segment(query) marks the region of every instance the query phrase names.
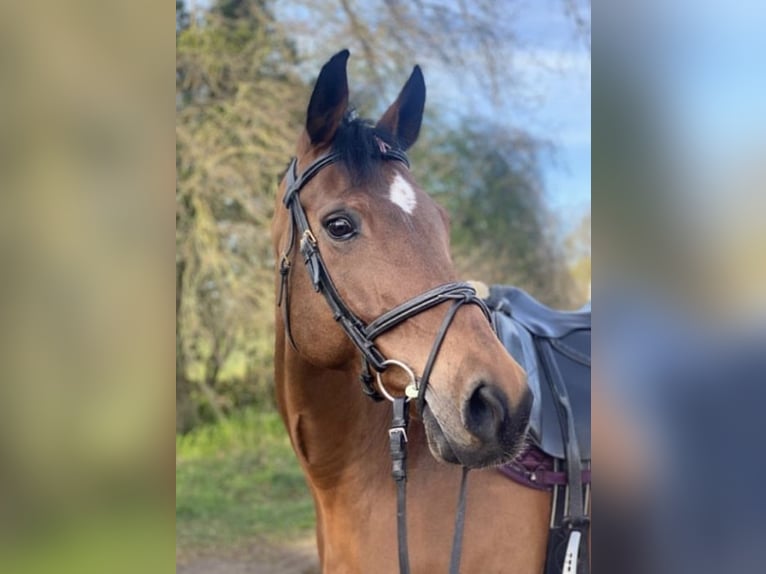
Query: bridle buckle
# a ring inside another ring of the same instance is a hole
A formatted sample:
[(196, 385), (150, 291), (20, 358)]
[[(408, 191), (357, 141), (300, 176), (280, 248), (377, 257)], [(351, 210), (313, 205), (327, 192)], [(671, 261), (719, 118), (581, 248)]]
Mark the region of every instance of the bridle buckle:
[(316, 238), (310, 229), (306, 229), (303, 234), (301, 239), (302, 247), (306, 242), (310, 245), (315, 248), (318, 243)]
[(408, 437), (405, 428), (401, 427), (394, 427), (388, 429), (388, 433), (390, 438), (394, 438), (398, 434), (399, 434), (404, 443), (408, 443)]

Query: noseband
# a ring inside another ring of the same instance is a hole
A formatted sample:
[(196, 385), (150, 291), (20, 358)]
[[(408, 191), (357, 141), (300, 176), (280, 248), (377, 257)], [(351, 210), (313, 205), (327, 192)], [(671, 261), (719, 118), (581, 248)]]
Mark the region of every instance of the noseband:
[[(385, 312), (370, 323), (365, 323), (347, 306), (336, 289), (320, 253), (316, 236), (312, 231), (298, 194), (322, 169), (341, 160), (340, 154), (332, 152), (317, 159), (299, 175), (297, 171), (297, 159), (293, 158), (286, 174), (286, 190), (283, 201), (291, 216), (288, 241), (280, 260), (281, 281), (277, 305), (282, 307), (285, 330), (291, 345), (297, 350), (290, 328), (289, 293), (290, 257), (294, 248), (296, 236), (299, 237), (299, 248), (315, 291), (322, 293), (337, 321), (362, 355), (362, 372), (360, 376), (363, 392), (375, 400), (382, 400), (383, 396), (374, 387), (373, 369), (378, 375), (392, 365), (397, 365), (410, 375), (411, 382), (402, 398), (391, 396), (378, 381), (382, 392), (393, 404), (393, 418), (389, 434), (393, 469), (392, 474), (397, 484), (397, 515), (400, 573), (409, 574), (406, 527), (406, 452), (408, 417), (408, 400), (416, 397), (418, 410), (422, 415), (425, 404), (425, 395), (431, 372), (446, 334), (459, 308), (466, 304), (477, 305), (492, 324), (493, 320), (489, 309), (470, 284), (463, 282), (445, 283), (418, 295)], [(448, 300), (452, 302), (438, 331), (419, 381), (407, 366), (395, 360), (386, 358), (374, 343), (376, 338), (409, 319)], [(467, 468), (463, 468), (450, 568), (451, 573), (458, 573), (465, 502), (465, 491)], [(409, 167), (407, 156), (401, 151), (381, 144), (381, 158), (387, 161), (397, 161)]]

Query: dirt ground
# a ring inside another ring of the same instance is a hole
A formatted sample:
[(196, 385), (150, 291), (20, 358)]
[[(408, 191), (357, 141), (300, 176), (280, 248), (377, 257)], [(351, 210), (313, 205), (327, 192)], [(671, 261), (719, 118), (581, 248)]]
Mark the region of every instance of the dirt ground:
[(188, 555), (177, 556), (176, 574), (318, 574), (319, 570), (316, 552), (315, 539), (311, 538), (284, 546), (266, 545), (260, 544), (221, 554), (210, 552), (192, 556)]

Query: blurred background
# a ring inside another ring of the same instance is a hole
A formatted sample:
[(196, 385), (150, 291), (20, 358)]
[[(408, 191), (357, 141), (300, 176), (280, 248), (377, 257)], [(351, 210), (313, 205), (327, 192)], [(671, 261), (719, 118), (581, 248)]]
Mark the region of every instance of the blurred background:
[(593, 201), (594, 313), (593, 445), (601, 482), (595, 496), (594, 561), (599, 572), (709, 573), (762, 571), (763, 514), (766, 509), (762, 492), (764, 427), (762, 412), (766, 391), (766, 85), (764, 73), (766, 7), (762, 2), (680, 1), (668, 2), (599, 2), (594, 7), (599, 23), (593, 46)]
[(312, 84), (322, 64), (341, 48), (350, 48), (349, 77), (352, 104), (361, 116), (377, 119), (395, 98), (415, 63), (423, 67), (428, 91), (426, 116), (420, 139), (410, 154), (415, 178), (449, 211), (452, 222), (452, 251), (462, 277), (521, 286), (551, 305), (574, 309), (590, 298), (590, 9), (587, 3), (556, 0), (528, 2), (435, 2), (361, 1), (177, 0), (176, 7), (176, 378), (178, 559), (187, 572), (233, 551), (245, 552), (250, 565), (263, 553), (265, 562), (279, 562), (272, 547), (294, 540), (312, 549), (313, 508), (275, 410), (273, 394), (274, 264), (269, 233), (276, 189), (302, 129)]
[(171, 11), (146, 0), (107, 3), (80, 0), (69, 2), (0, 2), (0, 303), (0, 571), (79, 573), (170, 571), (174, 567), (173, 478), (174, 395), (169, 384), (173, 377), (172, 238), (174, 206), (170, 191), (174, 182), (172, 106), (173, 37), (169, 34)]

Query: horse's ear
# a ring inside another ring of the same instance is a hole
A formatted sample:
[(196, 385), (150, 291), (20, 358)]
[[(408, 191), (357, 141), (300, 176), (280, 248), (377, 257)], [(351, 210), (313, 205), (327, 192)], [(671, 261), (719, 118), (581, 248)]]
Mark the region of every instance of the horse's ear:
[(421, 126), (426, 94), (426, 88), (422, 72), (419, 66), (415, 66), (411, 75), (402, 89), (397, 99), (388, 109), (377, 123), (377, 127), (385, 130), (395, 137), (400, 147), (405, 150), (415, 143)]
[(337, 129), (341, 122), (348, 105), (348, 89), (346, 67), (349, 51), (343, 50), (333, 56), (322, 68), (316, 82), (307, 111), (306, 128), (312, 144), (317, 145), (329, 143), (333, 138)]

